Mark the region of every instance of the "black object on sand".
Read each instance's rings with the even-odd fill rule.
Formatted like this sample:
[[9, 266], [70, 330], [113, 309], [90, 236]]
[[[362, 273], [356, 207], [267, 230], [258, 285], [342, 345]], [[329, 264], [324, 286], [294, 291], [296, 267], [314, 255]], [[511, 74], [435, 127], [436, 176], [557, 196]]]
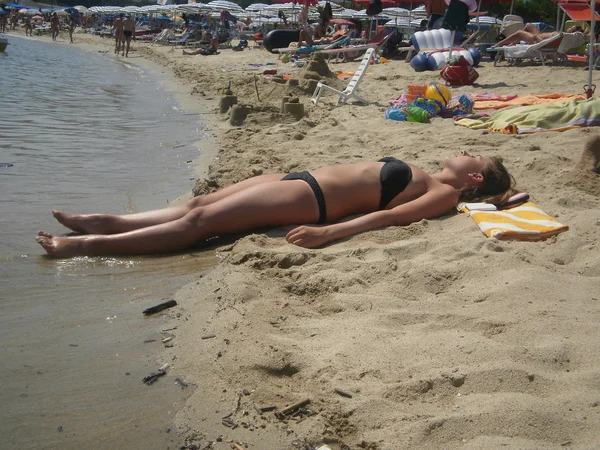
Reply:
[[172, 307], [176, 306], [177, 302], [174, 300], [170, 300], [165, 302], [164, 302], [155, 306], [145, 309], [143, 312], [144, 315], [151, 315]]
[[149, 375], [143, 378], [142, 382], [148, 385], [151, 385], [160, 377], [164, 376], [166, 374], [166, 370], [160, 369], [156, 373], [152, 373]]

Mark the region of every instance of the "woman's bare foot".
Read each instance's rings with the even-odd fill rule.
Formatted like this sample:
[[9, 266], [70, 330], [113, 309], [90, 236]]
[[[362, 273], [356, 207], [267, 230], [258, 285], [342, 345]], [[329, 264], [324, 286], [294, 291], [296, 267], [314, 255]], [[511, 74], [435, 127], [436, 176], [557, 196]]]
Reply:
[[55, 218], [64, 226], [78, 233], [85, 234], [109, 234], [105, 222], [102, 215], [96, 214], [90, 215], [70, 214], [54, 210], [51, 212]]
[[80, 255], [80, 243], [67, 237], [56, 237], [51, 234], [40, 231], [35, 239], [44, 249], [50, 257], [61, 258], [76, 256]]
[[591, 171], [600, 174], [600, 135], [593, 135], [588, 138], [585, 143], [583, 152], [580, 160], [577, 166], [579, 170]]

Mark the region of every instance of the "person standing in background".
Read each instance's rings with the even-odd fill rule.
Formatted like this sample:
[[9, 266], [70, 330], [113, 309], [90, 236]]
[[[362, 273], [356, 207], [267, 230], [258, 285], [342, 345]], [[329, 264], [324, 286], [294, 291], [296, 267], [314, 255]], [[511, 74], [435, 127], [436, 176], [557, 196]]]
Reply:
[[56, 12], [53, 12], [50, 21], [52, 36], [52, 40], [56, 42], [59, 32], [59, 27], [60, 25], [58, 16]]
[[115, 19], [113, 23], [113, 29], [115, 40], [115, 53], [118, 54], [123, 46], [124, 47], [123, 36], [124, 38], [123, 27], [123, 22], [122, 15], [118, 15]]
[[124, 43], [123, 41], [122, 55], [127, 57], [130, 49], [130, 44], [132, 39], [135, 32], [135, 23], [131, 16], [127, 15], [123, 23], [123, 37]]
[[73, 43], [73, 34], [76, 27], [76, 19], [74, 15], [69, 16], [68, 29], [70, 39], [70, 43]]
[[427, 29], [429, 30], [433, 29], [435, 22], [444, 16], [447, 6], [444, 0], [426, 0], [425, 6], [428, 22]]
[[18, 12], [16, 12], [11, 16], [10, 23], [10, 29], [12, 30], [16, 30], [17, 25], [18, 21]]
[[33, 36], [33, 27], [31, 19], [32, 18], [28, 15], [26, 15], [24, 20], [25, 32], [26, 36]]

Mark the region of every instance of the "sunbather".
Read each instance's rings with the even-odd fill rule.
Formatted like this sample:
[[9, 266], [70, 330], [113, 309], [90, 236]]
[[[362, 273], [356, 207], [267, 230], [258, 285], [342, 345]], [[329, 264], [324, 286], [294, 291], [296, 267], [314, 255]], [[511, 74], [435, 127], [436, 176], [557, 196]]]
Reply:
[[[492, 48], [514, 45], [524, 42], [529, 45], [533, 45], [560, 33], [561, 32], [548, 32], [544, 33], [532, 24], [527, 24], [523, 29], [516, 32], [495, 44]], [[581, 30], [581, 27], [574, 27], [576, 26], [568, 28], [567, 33], [573, 33]]]
[[327, 36], [327, 21], [321, 20], [316, 27], [312, 28], [310, 25], [306, 24], [301, 28], [299, 36], [298, 47], [303, 46], [312, 46], [318, 43], [326, 43], [331, 41]]
[[[50, 257], [58, 257], [137, 254], [155, 254], [185, 250], [210, 237], [249, 231], [261, 227], [300, 224], [330, 224], [325, 226], [302, 225], [291, 230], [286, 236], [287, 242], [303, 247], [312, 248], [362, 232], [388, 226], [403, 226], [423, 219], [441, 216], [451, 210], [459, 200], [501, 203], [512, 194], [513, 179], [499, 159], [471, 155], [464, 151], [443, 160], [441, 171], [431, 175], [416, 167], [392, 158], [385, 158], [379, 161], [325, 166], [313, 171], [257, 176], [210, 194], [196, 197], [184, 205], [142, 213], [123, 215], [98, 214], [82, 215], [52, 211], [55, 218], [66, 227], [88, 235], [59, 237], [41, 231], [36, 238]], [[341, 221], [344, 217], [357, 216], [349, 220]]]
[[333, 36], [328, 36], [327, 30], [331, 17], [330, 12], [326, 8], [320, 11], [320, 16], [318, 24], [313, 28], [308, 22], [308, 3], [304, 5], [304, 6], [300, 14], [299, 22], [301, 26], [298, 43], [298, 47], [305, 46], [311, 47], [316, 44], [326, 44], [334, 42], [344, 37], [344, 33], [340, 33]]
[[211, 37], [211, 41], [205, 44], [203, 40], [204, 45], [196, 50], [190, 51], [183, 50], [183, 55], [215, 55], [219, 54], [218, 49], [218, 37]]
[[202, 34], [201, 41], [209, 44], [212, 42], [213, 38], [212, 33], [211, 33], [209, 28], [207, 27], [206, 26]]

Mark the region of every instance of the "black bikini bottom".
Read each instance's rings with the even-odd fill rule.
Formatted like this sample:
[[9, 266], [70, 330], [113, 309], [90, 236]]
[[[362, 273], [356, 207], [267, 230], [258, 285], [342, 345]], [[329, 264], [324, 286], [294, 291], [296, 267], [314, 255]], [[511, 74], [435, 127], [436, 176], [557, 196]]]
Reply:
[[321, 189], [318, 183], [314, 177], [310, 173], [306, 171], [300, 172], [292, 172], [283, 177], [281, 181], [286, 180], [302, 180], [306, 182], [311, 188], [314, 194], [318, 204], [319, 212], [319, 218], [316, 224], [322, 224], [326, 223], [327, 219], [326, 207], [325, 198]]

